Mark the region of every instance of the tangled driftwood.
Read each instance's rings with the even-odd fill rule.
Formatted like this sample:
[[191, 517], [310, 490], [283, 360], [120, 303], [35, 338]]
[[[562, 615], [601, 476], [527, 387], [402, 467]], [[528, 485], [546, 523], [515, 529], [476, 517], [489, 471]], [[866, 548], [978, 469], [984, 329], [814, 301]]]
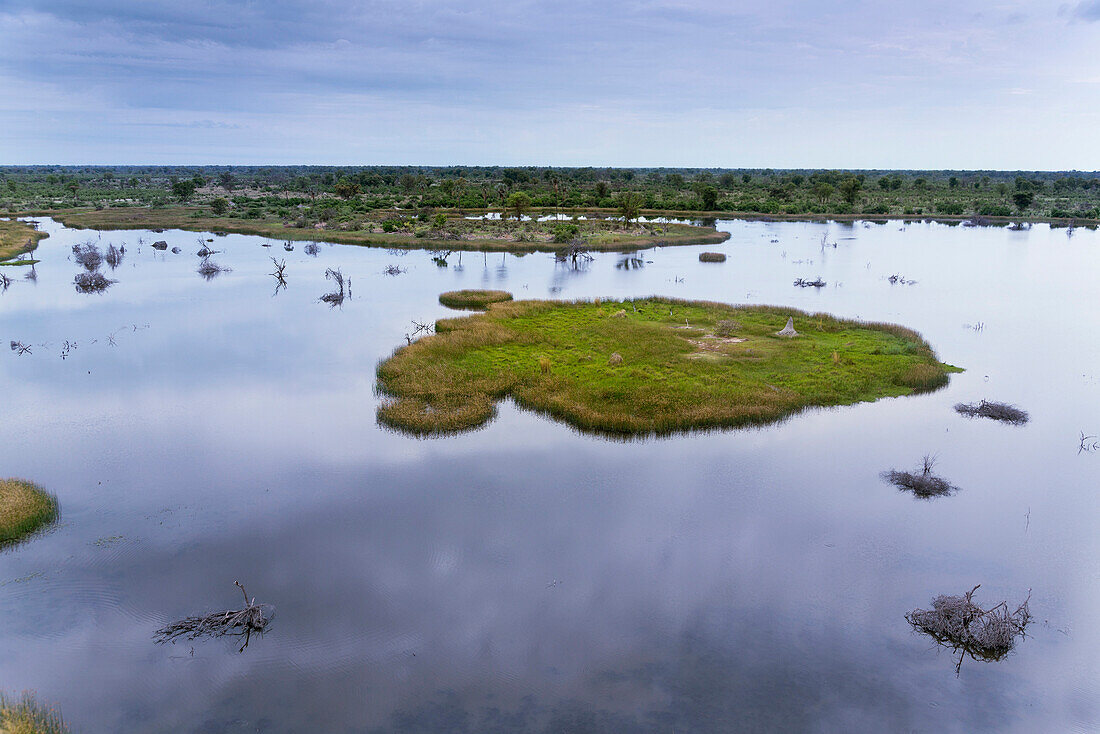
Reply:
[[1003, 659], [1014, 647], [1018, 638], [1022, 638], [1031, 619], [1028, 605], [1031, 595], [1011, 613], [1005, 600], [988, 609], [983, 609], [971, 599], [980, 584], [961, 596], [938, 596], [932, 600], [932, 609], [916, 609], [906, 614], [906, 620], [917, 630], [929, 635], [938, 643], [960, 654], [956, 667], [956, 676], [960, 673], [962, 661], [967, 655], [976, 661], [997, 661]]
[[1027, 412], [1015, 406], [1008, 404], [981, 400], [980, 403], [974, 404], [957, 403], [954, 407], [957, 412], [968, 417], [983, 417], [1017, 425], [1022, 425], [1030, 419]]
[[240, 588], [244, 597], [245, 607], [239, 610], [230, 610], [199, 616], [188, 617], [169, 624], [154, 633], [155, 644], [164, 644], [181, 638], [191, 640], [201, 637], [221, 637], [230, 636], [243, 637], [244, 641], [237, 652], [243, 652], [250, 642], [251, 634], [256, 633], [262, 637], [269, 627], [274, 615], [274, 607], [266, 604], [257, 604], [255, 598], [250, 599], [240, 581], [234, 581], [235, 585]]

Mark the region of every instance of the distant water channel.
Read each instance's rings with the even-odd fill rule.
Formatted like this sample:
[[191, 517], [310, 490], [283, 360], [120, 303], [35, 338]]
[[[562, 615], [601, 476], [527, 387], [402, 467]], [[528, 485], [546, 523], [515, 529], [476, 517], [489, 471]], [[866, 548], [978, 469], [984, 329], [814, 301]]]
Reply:
[[[59, 706], [76, 732], [363, 732], [1096, 731], [1100, 724], [1100, 451], [1081, 451], [1080, 435], [1100, 435], [1100, 234], [1090, 230], [975, 228], [920, 222], [838, 224], [719, 221], [732, 238], [723, 244], [601, 254], [580, 270], [555, 262], [551, 254], [452, 253], [441, 268], [429, 254], [322, 244], [316, 256], [253, 236], [73, 231], [45, 218], [34, 281], [26, 268], [3, 268], [13, 282], [0, 296], [1, 475], [30, 478], [58, 495], [63, 518], [52, 532], [0, 553], [0, 690], [30, 690]], [[374, 369], [419, 323], [450, 315], [436, 295], [457, 288], [501, 288], [523, 298], [666, 296], [781, 305], [909, 326], [922, 332], [944, 361], [966, 368], [936, 393], [805, 413], [769, 427], [625, 442], [593, 437], [507, 404], [485, 429], [441, 439], [415, 440], [377, 426]], [[1001, 662], [962, 662], [905, 623], [905, 612], [978, 585], [982, 603], [1032, 598], [1029, 635]], [[175, 618], [241, 605], [235, 579], [277, 610], [271, 630], [239, 654], [229, 639], [153, 645], [153, 631]], [[127, 249], [104, 293], [77, 293], [71, 246], [88, 240]], [[959, 493], [921, 501], [881, 481], [882, 470], [916, 468], [927, 452]], [[985, 398], [1018, 404], [1032, 415], [1022, 428], [963, 418], [951, 406]], [[326, 267], [351, 277], [352, 297], [334, 309], [318, 299], [332, 288]], [[227, 271], [206, 281], [196, 271], [204, 244]], [[287, 288], [276, 292], [271, 257], [286, 261]], [[704, 249], [727, 253], [724, 265], [698, 262]], [[820, 275], [824, 288], [792, 286]]]

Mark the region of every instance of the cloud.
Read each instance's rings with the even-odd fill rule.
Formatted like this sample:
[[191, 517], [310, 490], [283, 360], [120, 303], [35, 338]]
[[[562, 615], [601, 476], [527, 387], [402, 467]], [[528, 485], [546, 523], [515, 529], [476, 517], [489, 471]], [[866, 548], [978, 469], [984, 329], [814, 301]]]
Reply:
[[[260, 140], [282, 140], [287, 131], [334, 131], [331, 144], [309, 140], [292, 148], [337, 161], [341, 152], [358, 149], [392, 163], [409, 151], [454, 149], [451, 163], [475, 150], [478, 160], [491, 159], [513, 144], [527, 146], [530, 161], [563, 162], [558, 136], [534, 137], [544, 121], [566, 119], [575, 136], [567, 147], [592, 164], [605, 163], [603, 140], [621, 137], [641, 141], [657, 119], [665, 133], [634, 157], [642, 162], [684, 149], [683, 141], [698, 139], [701, 119], [740, 145], [744, 119], [756, 114], [805, 109], [825, 120], [845, 111], [888, 110], [915, 120], [950, 98], [997, 109], [1007, 88], [1043, 90], [1032, 97], [1071, 100], [1062, 77], [1066, 68], [1093, 74], [1091, 40], [1074, 32], [1055, 10], [980, 0], [860, 4], [798, 0], [748, 0], [734, 5], [716, 0], [610, 0], [604, 3], [539, 0], [378, 0], [137, 2], [133, 0], [9, 0], [0, 11], [5, 37], [0, 56], [0, 138], [23, 155], [38, 158], [79, 142], [89, 129], [88, 110], [103, 124], [195, 124], [202, 119], [239, 134], [198, 137], [194, 143], [248, 151]], [[157, 139], [144, 137], [87, 155], [100, 161], [147, 143], [156, 154]], [[849, 143], [849, 125], [818, 133], [839, 148]], [[770, 149], [791, 133], [760, 131], [756, 149]], [[345, 138], [350, 131], [393, 147], [349, 146]], [[394, 144], [390, 129], [423, 136], [415, 145]], [[159, 151], [179, 155], [181, 141], [164, 132]], [[1068, 114], [1061, 124], [1083, 140], [1081, 121]], [[33, 124], [44, 105], [58, 117]], [[210, 160], [209, 150], [194, 149], [194, 160]], [[421, 118], [424, 109], [441, 116], [438, 122]], [[267, 155], [288, 155], [285, 143]], [[1099, 100], [1077, 99], [1081, 110]], [[1096, 147], [1082, 140], [1081, 152]]]
[[1073, 11], [1074, 17], [1088, 21], [1100, 21], [1100, 0], [1087, 0], [1078, 4]]

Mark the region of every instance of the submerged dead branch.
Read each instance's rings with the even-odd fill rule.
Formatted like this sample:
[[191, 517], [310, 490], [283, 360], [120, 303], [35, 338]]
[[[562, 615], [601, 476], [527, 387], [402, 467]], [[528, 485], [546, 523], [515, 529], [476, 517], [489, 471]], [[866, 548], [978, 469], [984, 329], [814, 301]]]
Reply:
[[950, 496], [959, 490], [946, 480], [932, 473], [936, 460], [935, 456], [926, 454], [923, 458], [921, 470], [917, 473], [893, 469], [882, 473], [882, 478], [903, 491], [911, 491], [916, 497], [924, 499], [942, 496]]
[[281, 261], [277, 260], [273, 257], [271, 257], [275, 271], [269, 274], [277, 280], [275, 291], [276, 295], [281, 289], [287, 288], [287, 283], [285, 279], [285, 259]]
[[1031, 619], [1029, 608], [1030, 592], [1024, 602], [1011, 612], [1005, 600], [985, 610], [973, 601], [973, 593], [980, 588], [980, 583], [962, 596], [938, 596], [932, 600], [932, 608], [928, 610], [916, 609], [904, 615], [914, 629], [930, 636], [939, 644], [960, 654], [956, 667], [956, 677], [960, 672], [963, 659], [967, 656], [976, 661], [999, 661], [1011, 652], [1019, 638], [1026, 636], [1025, 630]]
[[267, 604], [257, 604], [255, 598], [250, 599], [240, 581], [234, 581], [235, 585], [240, 589], [244, 597], [245, 607], [239, 610], [230, 610], [199, 616], [188, 617], [169, 624], [154, 633], [155, 644], [164, 644], [181, 638], [191, 640], [203, 637], [223, 637], [228, 636], [243, 637], [244, 641], [237, 652], [242, 652], [248, 646], [252, 634], [257, 633], [262, 637], [269, 627], [274, 615], [274, 608]]
[[798, 287], [811, 287], [820, 288], [825, 286], [826, 282], [819, 277], [812, 281], [801, 278], [796, 279], [793, 284]]
[[1020, 426], [1028, 422], [1029, 416], [1027, 412], [1010, 404], [982, 400], [977, 404], [970, 404], [958, 403], [953, 407], [957, 412], [968, 417], [983, 417]]
[[414, 320], [411, 322], [413, 328], [411, 333], [406, 333], [405, 337], [409, 345], [422, 334], [425, 335], [431, 335], [434, 331], [434, 323], [429, 321], [424, 323]]

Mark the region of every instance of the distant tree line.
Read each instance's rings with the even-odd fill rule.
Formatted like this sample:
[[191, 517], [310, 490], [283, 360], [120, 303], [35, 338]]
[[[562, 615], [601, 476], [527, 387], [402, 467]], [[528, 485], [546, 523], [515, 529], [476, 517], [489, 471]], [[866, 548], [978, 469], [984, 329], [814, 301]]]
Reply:
[[1100, 219], [1100, 173], [1066, 172], [941, 171], [550, 167], [284, 166], [0, 166], [0, 211], [61, 208], [184, 205], [208, 207], [213, 214], [252, 217], [285, 216], [303, 211], [315, 217], [341, 218], [375, 210], [459, 209], [464, 210], [548, 210], [597, 208], [626, 211], [636, 217], [645, 210], [805, 215], [822, 214], [1075, 217]]

